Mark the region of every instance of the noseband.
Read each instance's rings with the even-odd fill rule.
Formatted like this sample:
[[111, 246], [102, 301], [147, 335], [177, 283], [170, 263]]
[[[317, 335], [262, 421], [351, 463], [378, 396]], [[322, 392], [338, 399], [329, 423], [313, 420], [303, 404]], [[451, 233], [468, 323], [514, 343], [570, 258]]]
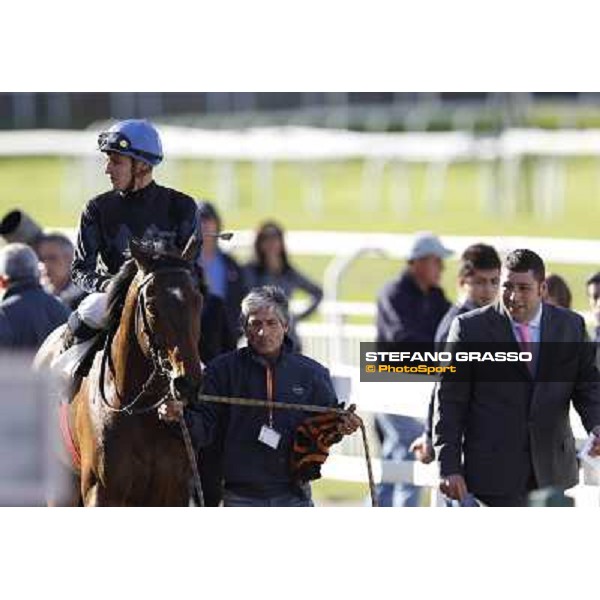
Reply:
[[[145, 294], [148, 284], [152, 282], [158, 273], [184, 273], [191, 275], [190, 270], [182, 267], [162, 267], [147, 275], [138, 286], [135, 313], [135, 331], [139, 332], [138, 323], [142, 324], [141, 331], [147, 339], [153, 370], [137, 395], [130, 403], [117, 408], [108, 401], [105, 391], [105, 381], [106, 365], [108, 364], [114, 383], [115, 394], [122, 406], [125, 402], [117, 387], [115, 371], [111, 350], [112, 345], [118, 326], [108, 333], [104, 346], [100, 369], [100, 393], [104, 404], [111, 412], [140, 415], [153, 412], [168, 399], [171, 394], [169, 383], [170, 364], [164, 351], [156, 341], [156, 337], [150, 326], [146, 310], [146, 299]], [[150, 391], [159, 392], [160, 399], [151, 406], [133, 409]], [[154, 388], [157, 383], [161, 386]]]

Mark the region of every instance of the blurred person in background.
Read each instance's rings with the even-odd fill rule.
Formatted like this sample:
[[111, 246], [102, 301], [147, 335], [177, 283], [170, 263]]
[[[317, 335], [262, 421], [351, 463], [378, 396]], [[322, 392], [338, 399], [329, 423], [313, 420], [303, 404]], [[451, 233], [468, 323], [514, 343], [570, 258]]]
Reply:
[[562, 277], [556, 274], [549, 274], [546, 279], [546, 287], [543, 300], [546, 303], [551, 305], [568, 309], [571, 309], [572, 303], [572, 294], [568, 285]]
[[[416, 234], [408, 259], [408, 266], [397, 278], [385, 286], [379, 296], [377, 306], [377, 343], [424, 343], [423, 351], [433, 351], [435, 334], [440, 323], [451, 306], [440, 286], [445, 259], [452, 255], [452, 251], [444, 247], [439, 238], [430, 233]], [[382, 444], [382, 457], [389, 460], [402, 461], [411, 458], [410, 447], [413, 441], [424, 433], [423, 421], [413, 418], [399, 415], [379, 414], [376, 418], [376, 428]], [[411, 484], [381, 484], [378, 491], [380, 506], [419, 506], [421, 501], [421, 489]]]
[[[236, 349], [237, 343], [236, 333], [231, 327], [223, 299], [209, 292], [204, 299], [201, 317], [201, 336], [199, 346], [199, 354], [202, 362], [206, 365], [219, 356]], [[212, 507], [220, 506], [223, 496], [223, 438], [217, 434], [212, 443], [199, 451], [197, 460], [205, 506]], [[200, 503], [197, 497], [195, 502]]]
[[222, 353], [235, 349], [237, 345], [237, 340], [236, 333], [231, 327], [225, 304], [221, 298], [209, 292], [205, 295], [202, 309], [201, 320], [201, 330], [202, 334], [199, 343], [199, 353], [203, 363], [207, 364]]
[[590, 309], [593, 315], [595, 324], [592, 338], [596, 343], [600, 343], [600, 272], [597, 272], [588, 279], [586, 283], [586, 288]]
[[[435, 343], [436, 349], [442, 351], [447, 339], [451, 324], [457, 316], [488, 305], [497, 301], [500, 281], [501, 260], [496, 250], [491, 246], [483, 244], [475, 244], [467, 248], [462, 255], [458, 275], [458, 285], [460, 292], [460, 297], [457, 303], [450, 308], [439, 325], [435, 335]], [[435, 388], [430, 402], [428, 417], [426, 423], [425, 433], [414, 441], [410, 449], [419, 461], [427, 464], [435, 460], [432, 436], [432, 425], [434, 409]]]
[[0, 302], [0, 349], [22, 349], [36, 351], [41, 345], [50, 332], [67, 321], [70, 311], [66, 306], [52, 295], [44, 291], [41, 285], [38, 258], [34, 251], [27, 245], [19, 243], [7, 245], [0, 249], [0, 292], [3, 296]]
[[267, 285], [273, 285], [282, 289], [290, 300], [297, 290], [305, 292], [310, 296], [309, 304], [302, 312], [291, 317], [289, 335], [293, 342], [296, 350], [301, 351], [301, 343], [295, 329], [295, 325], [315, 312], [323, 298], [323, 291], [319, 286], [311, 281], [290, 264], [285, 244], [283, 229], [276, 222], [268, 221], [260, 226], [257, 232], [254, 244], [254, 259], [245, 266], [246, 280], [250, 289]]
[[42, 284], [45, 290], [58, 298], [71, 310], [75, 310], [85, 296], [85, 292], [73, 283], [71, 276], [71, 266], [74, 256], [74, 247], [69, 238], [59, 233], [53, 233], [44, 236], [39, 239], [36, 246], [38, 257], [42, 264]]
[[229, 255], [219, 248], [217, 236], [221, 233], [222, 221], [220, 216], [213, 204], [202, 199], [198, 204], [198, 225], [202, 238], [202, 250], [198, 260], [203, 269], [210, 293], [221, 299], [224, 304], [230, 330], [234, 332], [236, 341], [241, 337], [242, 333], [239, 322], [241, 302], [248, 290], [243, 271], [236, 261]]
[[73, 356], [65, 355], [62, 369], [73, 374], [81, 363], [86, 353], [77, 351], [78, 343], [93, 339], [105, 326], [107, 294], [107, 288], [128, 257], [130, 239], [135, 238], [153, 243], [161, 250], [182, 250], [192, 235], [196, 233], [196, 205], [193, 199], [178, 191], [158, 185], [154, 180], [154, 168], [163, 161], [162, 142], [154, 126], [146, 120], [131, 119], [119, 122], [98, 137], [98, 150], [106, 155], [105, 173], [109, 178], [113, 189], [95, 197], [87, 203], [81, 217], [71, 275], [75, 284], [88, 294], [70, 318], [64, 340], [65, 351], [75, 344]]

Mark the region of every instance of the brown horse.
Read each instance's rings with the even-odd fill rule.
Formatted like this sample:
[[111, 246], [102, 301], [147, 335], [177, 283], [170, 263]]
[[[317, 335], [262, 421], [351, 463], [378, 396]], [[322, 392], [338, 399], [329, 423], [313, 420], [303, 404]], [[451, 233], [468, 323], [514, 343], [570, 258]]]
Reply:
[[[113, 282], [108, 300], [108, 332], [103, 351], [97, 353], [89, 373], [76, 388], [67, 416], [72, 453], [78, 457], [79, 467], [70, 474], [72, 498], [52, 499], [51, 504], [97, 506], [183, 506], [189, 504], [190, 465], [178, 427], [164, 423], [158, 419], [157, 407], [168, 397], [188, 398], [200, 388], [201, 364], [198, 352], [203, 284], [198, 281], [191, 260], [197, 253], [197, 240], [192, 238], [181, 256], [165, 254], [133, 240], [130, 247], [133, 259], [125, 264]], [[47, 362], [46, 357], [38, 357], [38, 363]]]

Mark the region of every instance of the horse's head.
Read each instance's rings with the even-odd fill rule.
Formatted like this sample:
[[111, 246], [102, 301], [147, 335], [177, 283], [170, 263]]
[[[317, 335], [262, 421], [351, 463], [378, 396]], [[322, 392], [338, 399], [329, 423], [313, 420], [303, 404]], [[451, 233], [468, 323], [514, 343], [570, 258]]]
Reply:
[[181, 255], [168, 254], [142, 242], [132, 241], [129, 248], [138, 268], [138, 273], [129, 291], [137, 296], [135, 324], [135, 335], [144, 355], [154, 363], [154, 367], [168, 373], [172, 395], [185, 400], [198, 389], [201, 379], [201, 365], [198, 348], [203, 297], [203, 285], [199, 280], [194, 264], [198, 248], [198, 240], [194, 235]]

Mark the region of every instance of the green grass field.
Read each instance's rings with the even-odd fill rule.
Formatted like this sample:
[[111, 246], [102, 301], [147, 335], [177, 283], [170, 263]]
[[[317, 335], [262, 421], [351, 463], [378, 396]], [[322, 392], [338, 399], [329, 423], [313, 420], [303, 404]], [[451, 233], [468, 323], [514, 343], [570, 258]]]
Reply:
[[[563, 212], [550, 220], [542, 220], [531, 212], [531, 172], [526, 168], [520, 191], [518, 217], [510, 219], [481, 207], [478, 170], [472, 165], [451, 166], [439, 211], [432, 212], [426, 205], [425, 168], [418, 165], [410, 169], [411, 200], [409, 209], [401, 214], [394, 207], [394, 185], [391, 172], [386, 170], [380, 192], [375, 195], [379, 203], [378, 209], [365, 211], [362, 207], [362, 166], [359, 162], [321, 166], [324, 204], [322, 213], [311, 213], [306, 207], [305, 199], [307, 187], [304, 169], [298, 165], [282, 164], [275, 168], [273, 177], [274, 191], [272, 208], [259, 210], [252, 165], [243, 162], [235, 167], [235, 186], [238, 191], [238, 210], [224, 211], [225, 226], [231, 230], [253, 228], [262, 220], [274, 217], [288, 229], [376, 231], [406, 233], [429, 229], [439, 234], [480, 235], [529, 235], [570, 238], [595, 238], [600, 216], [600, 165], [597, 160], [581, 160], [567, 163], [565, 187], [567, 200]], [[83, 167], [71, 160], [48, 158], [17, 158], [0, 160], [0, 216], [12, 208], [22, 208], [46, 227], [75, 227], [81, 209], [90, 193], [83, 184]], [[157, 172], [157, 179], [197, 197], [215, 198], [218, 204], [218, 181], [213, 163], [198, 161], [181, 161]], [[393, 276], [402, 266], [394, 261], [364, 258], [355, 265], [344, 282], [342, 292], [343, 300], [371, 301], [386, 280]], [[550, 269], [565, 276], [572, 287], [576, 309], [586, 309], [584, 282], [591, 269], [586, 266], [549, 264]], [[296, 265], [320, 281], [329, 258], [316, 256], [296, 258]], [[450, 261], [444, 277], [444, 285], [450, 297], [455, 298], [456, 262]], [[100, 178], [95, 184], [100, 192], [103, 184]]]
[[368, 484], [325, 480], [321, 479], [312, 484], [314, 502], [318, 506], [365, 506], [366, 501], [370, 502], [369, 489]]
[[[581, 160], [568, 163], [566, 182], [567, 202], [563, 213], [548, 221], [542, 221], [529, 210], [530, 173], [526, 173], [521, 189], [521, 199], [518, 218], [509, 220], [494, 212], [486, 213], [480, 208], [478, 172], [472, 165], [451, 167], [440, 210], [433, 213], [426, 207], [425, 172], [423, 167], [414, 166], [409, 174], [412, 191], [410, 209], [401, 215], [393, 206], [393, 183], [390, 173], [386, 173], [379, 197], [379, 209], [371, 211], [361, 210], [362, 181], [360, 163], [329, 165], [322, 169], [324, 206], [322, 213], [310, 213], [305, 206], [306, 183], [303, 170], [295, 165], [279, 165], [274, 172], [274, 198], [272, 208], [262, 211], [256, 210], [257, 201], [251, 165], [243, 164], [236, 168], [236, 186], [238, 190], [239, 210], [223, 212], [226, 227], [233, 230], [252, 228], [266, 218], [276, 218], [288, 229], [345, 230], [409, 233], [419, 230], [433, 230], [439, 234], [476, 235], [530, 235], [569, 238], [595, 238], [600, 216], [600, 167], [595, 161]], [[76, 163], [52, 158], [0, 159], [0, 217], [13, 208], [23, 209], [45, 227], [75, 227], [81, 210], [90, 192], [86, 192]], [[403, 267], [397, 261], [364, 257], [352, 267], [342, 285], [342, 300], [370, 302], [374, 300], [379, 289]], [[158, 180], [195, 196], [213, 198], [219, 204], [217, 179], [213, 165], [205, 162], [185, 161], [156, 175]], [[321, 505], [362, 505], [369, 492], [366, 485], [319, 480], [314, 486], [315, 502]], [[583, 283], [591, 270], [588, 266], [550, 264], [549, 268], [565, 277], [572, 287], [575, 309], [587, 310]], [[293, 259], [298, 267], [319, 282], [331, 257], [309, 256]], [[448, 261], [443, 283], [449, 297], [455, 299], [457, 261]], [[371, 322], [356, 317], [355, 322]]]

